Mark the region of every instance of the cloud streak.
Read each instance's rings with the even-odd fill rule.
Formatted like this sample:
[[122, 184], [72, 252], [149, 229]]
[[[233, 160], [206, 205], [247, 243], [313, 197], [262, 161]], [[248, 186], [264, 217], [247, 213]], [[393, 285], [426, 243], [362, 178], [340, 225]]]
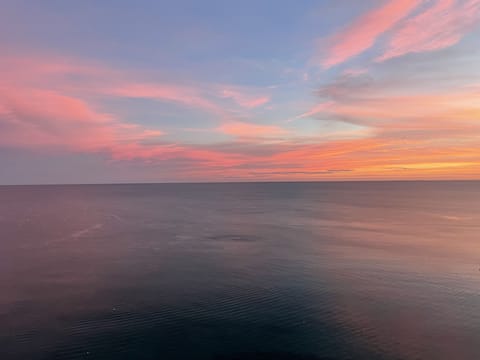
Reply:
[[63, 148], [75, 151], [98, 151], [110, 148], [116, 144], [126, 141], [141, 141], [162, 135], [162, 131], [147, 129], [140, 126], [120, 121], [110, 114], [96, 110], [81, 99], [64, 95], [50, 90], [15, 88], [0, 90], [0, 145], [5, 146], [28, 148]]
[[456, 0], [437, 0], [432, 6], [421, 13], [403, 22], [400, 27], [396, 29], [388, 41], [386, 50], [376, 61], [381, 61], [411, 53], [415, 53], [433, 51], [443, 49], [457, 44], [462, 38], [480, 19], [480, 0], [474, 0], [458, 1]]
[[243, 122], [236, 121], [226, 123], [217, 128], [219, 132], [236, 137], [243, 138], [250, 138], [275, 137], [285, 135], [288, 133], [287, 130], [277, 126], [269, 125], [261, 125]]
[[359, 17], [346, 27], [340, 31], [331, 36], [323, 42], [325, 46], [320, 49], [322, 60], [322, 66], [328, 68], [342, 63], [372, 47], [380, 36], [393, 27], [423, 2], [420, 0], [390, 0], [378, 8], [369, 11]]
[[247, 108], [255, 108], [264, 105], [270, 101], [270, 97], [266, 95], [262, 94], [256, 94], [254, 90], [250, 89], [246, 89], [238, 87], [227, 86], [220, 91], [220, 96], [226, 98], [232, 99], [236, 103], [242, 107]]

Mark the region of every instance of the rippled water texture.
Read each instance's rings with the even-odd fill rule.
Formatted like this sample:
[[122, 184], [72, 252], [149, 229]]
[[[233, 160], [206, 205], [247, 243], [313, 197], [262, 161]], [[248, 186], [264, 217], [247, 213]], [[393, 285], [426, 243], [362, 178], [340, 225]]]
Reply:
[[480, 359], [480, 182], [366, 182], [362, 183], [284, 183], [51, 186], [0, 187], [0, 359], [411, 359]]

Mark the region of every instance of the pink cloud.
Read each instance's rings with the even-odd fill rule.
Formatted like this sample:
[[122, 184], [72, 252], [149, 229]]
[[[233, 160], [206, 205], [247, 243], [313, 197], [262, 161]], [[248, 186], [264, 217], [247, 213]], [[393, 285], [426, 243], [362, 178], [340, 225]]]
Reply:
[[176, 161], [181, 160], [181, 161], [188, 160], [188, 165], [187, 169], [180, 167], [176, 170], [181, 172], [186, 176], [190, 176], [196, 172], [196, 175], [208, 173], [213, 170], [220, 170], [238, 166], [248, 162], [250, 159], [245, 156], [237, 154], [230, 154], [219, 151], [184, 145], [174, 144], [156, 144], [148, 145], [132, 142], [124, 144], [119, 144], [111, 149], [111, 154], [114, 160], [129, 161], [139, 160], [147, 162]]
[[231, 99], [244, 110], [249, 110], [265, 104], [270, 101], [270, 97], [264, 94], [260, 94], [258, 89], [237, 87], [235, 86], [224, 86], [219, 90], [217, 85], [180, 85], [164, 83], [147, 83], [126, 82], [103, 88], [102, 92], [110, 96], [150, 99], [154, 100], [178, 103], [190, 107], [196, 108], [215, 115], [221, 121], [225, 121], [233, 117], [233, 113], [228, 104], [225, 104], [224, 99]]
[[180, 84], [157, 81], [139, 81], [139, 75], [133, 71], [125, 71], [108, 67], [102, 64], [80, 61], [66, 57], [35, 55], [27, 56], [13, 56], [0, 58], [0, 69], [1, 81], [4, 85], [11, 84], [34, 88], [38, 87], [47, 88], [60, 92], [95, 94], [104, 96], [138, 98], [177, 103], [185, 106], [199, 109], [213, 114], [221, 120], [231, 118], [230, 111], [223, 100], [229, 98], [246, 110], [260, 106], [269, 101], [269, 96], [260, 93], [258, 89], [226, 85], [219, 92], [217, 84], [190, 84], [184, 81]]
[[59, 94], [49, 90], [39, 90], [15, 88], [0, 91], [0, 103], [3, 110], [3, 114], [0, 124], [2, 130], [0, 134], [0, 143], [4, 145], [24, 147], [53, 146], [62, 145], [71, 149], [80, 149], [85, 150], [103, 144], [110, 144], [114, 138], [114, 134], [110, 127], [112, 120], [108, 114], [96, 112], [81, 100]]
[[243, 122], [236, 121], [232, 121], [221, 125], [217, 130], [225, 134], [230, 135], [237, 137], [244, 138], [267, 137], [272, 137], [277, 136], [284, 135], [288, 132], [286, 130], [277, 126], [269, 125], [261, 125]]
[[121, 78], [121, 74], [105, 66], [89, 61], [84, 61], [80, 62], [75, 59], [69, 57], [55, 56], [51, 56], [40, 54], [28, 54], [20, 55], [8, 55], [0, 57], [0, 86], [21, 86], [35, 88], [41, 87], [59, 90], [59, 87], [73, 87], [73, 85], [78, 85], [87, 79], [90, 83], [94, 80], [99, 82], [110, 81]]
[[[240, 106], [241, 110], [249, 110], [268, 103], [270, 99], [267, 95], [260, 94], [257, 89], [228, 86], [222, 87], [219, 91], [217, 85], [182, 85], [159, 83], [145, 83], [125, 82], [102, 90], [106, 95], [124, 97], [150, 99], [160, 101], [172, 102], [199, 109], [215, 115], [219, 121], [227, 121], [233, 117], [233, 112], [230, 108], [229, 104], [225, 104], [224, 99], [230, 99]], [[232, 109], [236, 111], [239, 109]]]
[[459, 42], [462, 38], [480, 19], [480, 0], [468, 0], [459, 2], [455, 0], [437, 0], [432, 6], [413, 18], [406, 20], [393, 34], [388, 43], [385, 53], [378, 58], [377, 61], [382, 61], [409, 53], [414, 53], [432, 51], [449, 47]]
[[29, 148], [50, 147], [58, 147], [75, 151], [106, 151], [116, 144], [128, 141], [141, 141], [162, 135], [159, 130], [146, 129], [138, 125], [121, 122], [110, 114], [95, 109], [81, 99], [61, 94], [51, 90], [16, 88], [11, 87], [7, 89], [0, 89], [0, 145], [7, 146]]
[[[60, 148], [73, 151], [106, 151], [116, 144], [128, 141], [142, 141], [163, 135], [161, 131], [126, 122], [109, 113], [93, 103], [97, 82], [107, 82], [120, 77], [113, 70], [87, 62], [83, 63], [67, 58], [49, 56], [7, 56], [0, 59], [0, 145], [4, 146], [36, 149], [45, 148]], [[84, 91], [84, 87], [91, 87], [92, 91]]]
[[326, 54], [323, 57], [322, 65], [327, 68], [342, 63], [351, 58], [359, 54], [373, 46], [378, 37], [390, 29], [422, 3], [422, 0], [389, 0], [387, 3], [380, 7], [372, 10], [361, 16], [348, 26], [341, 31], [328, 38], [326, 48], [320, 50]]
[[189, 106], [199, 108], [218, 115], [225, 116], [226, 112], [223, 108], [201, 94], [200, 88], [175, 85], [171, 84], [141, 83], [127, 83], [104, 90], [106, 94], [114, 96], [150, 99], [175, 102]]

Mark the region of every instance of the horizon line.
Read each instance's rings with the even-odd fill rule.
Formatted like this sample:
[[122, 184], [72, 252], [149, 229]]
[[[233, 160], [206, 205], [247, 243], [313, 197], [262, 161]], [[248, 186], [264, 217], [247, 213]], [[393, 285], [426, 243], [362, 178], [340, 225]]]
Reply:
[[366, 183], [370, 182], [381, 183], [396, 182], [394, 183], [405, 182], [480, 182], [480, 178], [478, 179], [382, 179], [355, 179], [333, 180], [261, 180], [247, 181], [243, 180], [237, 181], [176, 181], [142, 182], [114, 182], [110, 183], [106, 182], [90, 183], [36, 183], [14, 184], [0, 184], [0, 187], [23, 186], [95, 186], [118, 185], [182, 185], [233, 184], [251, 184], [260, 183], [264, 184], [287, 183]]

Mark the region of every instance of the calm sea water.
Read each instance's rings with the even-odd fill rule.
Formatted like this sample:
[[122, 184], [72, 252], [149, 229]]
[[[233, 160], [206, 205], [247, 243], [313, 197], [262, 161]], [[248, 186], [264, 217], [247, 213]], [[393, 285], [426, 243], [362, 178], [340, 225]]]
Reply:
[[480, 182], [361, 182], [355, 183], [280, 183], [43, 186], [0, 187], [0, 359], [21, 359], [458, 359], [480, 359]]

